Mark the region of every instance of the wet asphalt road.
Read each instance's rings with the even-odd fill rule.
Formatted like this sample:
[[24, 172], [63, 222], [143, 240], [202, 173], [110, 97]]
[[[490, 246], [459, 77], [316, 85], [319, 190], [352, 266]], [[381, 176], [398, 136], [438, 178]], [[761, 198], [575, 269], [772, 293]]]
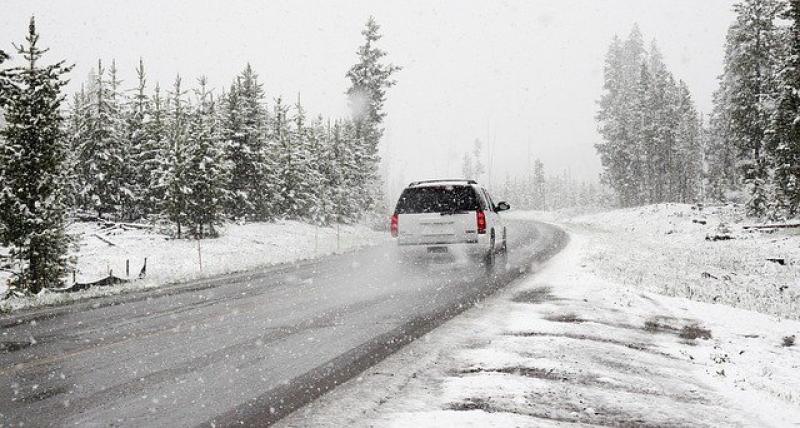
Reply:
[[0, 317], [0, 426], [127, 426], [268, 425], [350, 378], [528, 271], [532, 265], [555, 254], [566, 244], [566, 235], [556, 227], [532, 222], [514, 221], [509, 224], [509, 254], [507, 267], [488, 274], [483, 267], [472, 263], [443, 261], [416, 265], [397, 265], [390, 244], [307, 262], [233, 275], [229, 275], [152, 291], [97, 299], [61, 307], [26, 311]]

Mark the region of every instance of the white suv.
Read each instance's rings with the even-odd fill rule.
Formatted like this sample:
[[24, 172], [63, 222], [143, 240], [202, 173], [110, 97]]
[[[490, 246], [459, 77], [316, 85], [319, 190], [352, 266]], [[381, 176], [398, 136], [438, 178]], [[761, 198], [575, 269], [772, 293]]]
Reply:
[[493, 265], [498, 252], [505, 253], [507, 234], [506, 226], [499, 212], [511, 209], [506, 202], [494, 203], [487, 191], [474, 180], [430, 180], [413, 182], [402, 192], [391, 220], [391, 235], [395, 238], [401, 251], [425, 249], [427, 253], [461, 253], [483, 257], [487, 265]]

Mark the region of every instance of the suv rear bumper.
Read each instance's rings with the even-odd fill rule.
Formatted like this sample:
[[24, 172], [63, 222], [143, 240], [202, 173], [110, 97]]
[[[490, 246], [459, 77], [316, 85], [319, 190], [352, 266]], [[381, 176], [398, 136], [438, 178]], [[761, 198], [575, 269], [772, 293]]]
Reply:
[[421, 243], [417, 244], [413, 243], [405, 243], [398, 241], [397, 249], [401, 256], [408, 257], [415, 257], [438, 256], [449, 255], [457, 257], [462, 256], [472, 257], [485, 255], [489, 248], [489, 239], [468, 242], [456, 243]]

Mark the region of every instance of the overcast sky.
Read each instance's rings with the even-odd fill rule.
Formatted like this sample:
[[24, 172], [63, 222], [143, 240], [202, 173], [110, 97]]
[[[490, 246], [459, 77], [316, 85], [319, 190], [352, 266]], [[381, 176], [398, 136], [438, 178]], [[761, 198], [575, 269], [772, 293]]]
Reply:
[[259, 72], [270, 100], [279, 94], [293, 101], [299, 94], [308, 111], [334, 117], [347, 115], [345, 71], [355, 60], [355, 50], [361, 42], [360, 31], [369, 15], [374, 15], [383, 30], [382, 47], [389, 52], [389, 60], [405, 68], [397, 75], [398, 85], [388, 93], [385, 151], [394, 180], [460, 175], [461, 156], [477, 138], [494, 143], [493, 182], [500, 183], [508, 172], [521, 175], [531, 159], [540, 157], [549, 173], [568, 170], [575, 177], [594, 180], [601, 169], [593, 147], [598, 140], [594, 115], [601, 90], [603, 59], [613, 34], [626, 35], [637, 22], [648, 41], [655, 37], [671, 70], [689, 85], [700, 110], [707, 113], [721, 68], [725, 30], [733, 18], [730, 0], [701, 0], [397, 1], [391, 2], [361, 1], [19, 1], [3, 0], [0, 16], [0, 49], [8, 50], [24, 37], [29, 16], [35, 15], [44, 45], [51, 47], [50, 60], [65, 59], [76, 64], [70, 91], [78, 87], [98, 59], [116, 59], [126, 85], [134, 86], [134, 68], [140, 56], [144, 57], [150, 80], [167, 86], [178, 72], [189, 82], [204, 73], [215, 87], [226, 86], [248, 61]]

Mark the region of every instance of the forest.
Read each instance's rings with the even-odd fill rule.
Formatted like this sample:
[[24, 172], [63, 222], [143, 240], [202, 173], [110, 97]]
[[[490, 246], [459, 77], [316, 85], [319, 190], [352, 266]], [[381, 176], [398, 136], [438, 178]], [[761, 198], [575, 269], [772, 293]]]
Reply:
[[[362, 31], [364, 42], [356, 52], [356, 63], [344, 73], [350, 84], [346, 94], [352, 113], [348, 118], [309, 117], [299, 97], [289, 103], [279, 96], [269, 101], [255, 70], [248, 64], [223, 91], [216, 92], [202, 76], [191, 82], [178, 75], [167, 89], [148, 81], [145, 62], [141, 59], [136, 70], [138, 79], [132, 86], [122, 84], [114, 59], [108, 65], [99, 60], [81, 89], [68, 100], [63, 90], [72, 67], [65, 59], [46, 66], [35, 20], [31, 18], [25, 43], [14, 45], [20, 65], [0, 67], [0, 103], [5, 123], [0, 132], [0, 241], [7, 247], [15, 275], [12, 286], [37, 292], [42, 288], [60, 284], [68, 269], [70, 238], [64, 230], [70, 218], [167, 223], [175, 237], [207, 238], [217, 235], [216, 227], [226, 221], [263, 221], [293, 219], [323, 225], [354, 222], [375, 211], [383, 204], [378, 168], [378, 145], [382, 135], [386, 90], [396, 84], [393, 75], [401, 68], [384, 61], [385, 52], [376, 46], [381, 37], [379, 25], [371, 17]], [[11, 54], [0, 50], [0, 64], [11, 60]]]
[[614, 38], [608, 51], [604, 74], [605, 81], [597, 118], [602, 141], [596, 146], [604, 167], [603, 182], [614, 190], [618, 205], [629, 206], [661, 202], [719, 202], [744, 204], [749, 215], [776, 220], [796, 217], [800, 212], [800, 98], [800, 2], [777, 0], [742, 0], [733, 6], [736, 18], [729, 28], [726, 38], [724, 65], [714, 97], [713, 111], [703, 118], [698, 115], [687, 86], [669, 71], [654, 42], [646, 50], [640, 29], [634, 27], [627, 39]]

